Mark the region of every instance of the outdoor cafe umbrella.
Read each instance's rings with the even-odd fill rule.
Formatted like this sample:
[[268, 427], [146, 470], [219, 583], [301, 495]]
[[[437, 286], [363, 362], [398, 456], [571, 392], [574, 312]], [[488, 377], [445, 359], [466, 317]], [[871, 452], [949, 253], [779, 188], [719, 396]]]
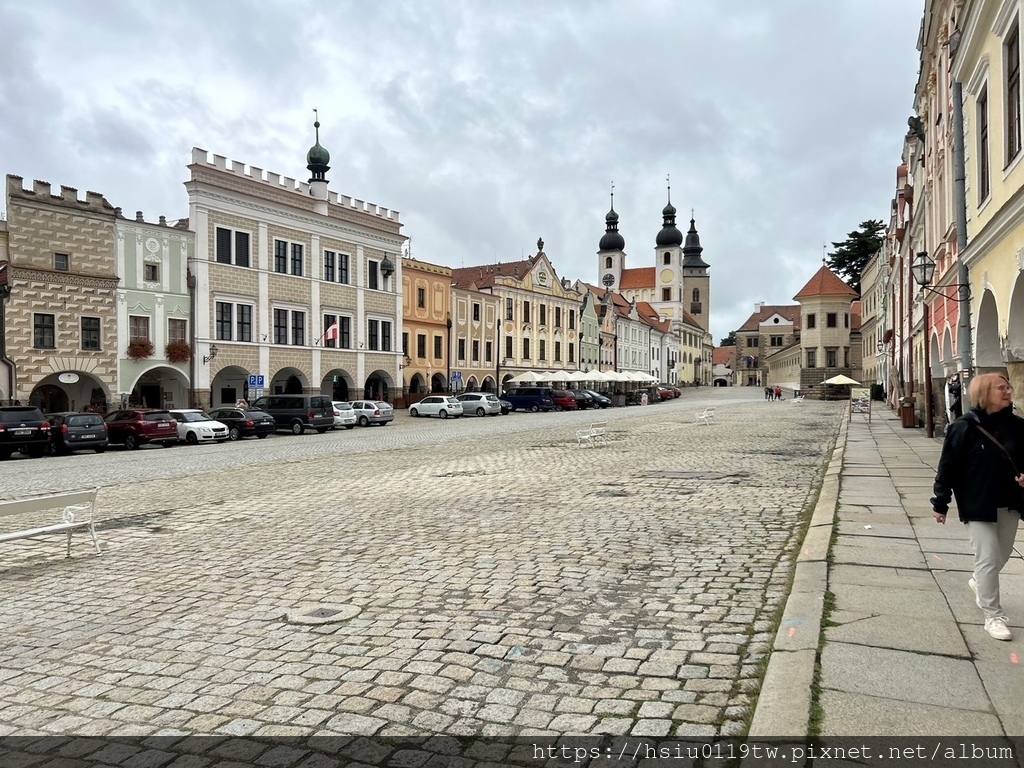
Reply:
[[542, 380], [536, 372], [532, 371], [527, 371], [516, 376], [509, 380], [510, 383], [534, 383]]
[[859, 386], [860, 382], [841, 374], [825, 380], [821, 383], [828, 385], [842, 385]]

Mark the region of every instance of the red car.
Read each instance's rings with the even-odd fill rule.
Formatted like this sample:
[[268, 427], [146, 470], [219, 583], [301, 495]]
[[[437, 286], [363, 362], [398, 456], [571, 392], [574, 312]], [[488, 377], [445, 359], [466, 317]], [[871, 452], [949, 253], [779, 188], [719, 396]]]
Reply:
[[552, 390], [552, 396], [555, 403], [555, 411], [574, 410], [579, 407], [576, 397], [572, 392], [565, 390]]
[[681, 395], [681, 390], [671, 385], [659, 385], [658, 390], [662, 400], [677, 398]]
[[137, 408], [115, 411], [109, 414], [105, 419], [108, 430], [109, 444], [123, 444], [126, 449], [133, 450], [146, 443], [159, 443], [166, 447], [170, 447], [178, 443], [177, 422], [167, 410]]

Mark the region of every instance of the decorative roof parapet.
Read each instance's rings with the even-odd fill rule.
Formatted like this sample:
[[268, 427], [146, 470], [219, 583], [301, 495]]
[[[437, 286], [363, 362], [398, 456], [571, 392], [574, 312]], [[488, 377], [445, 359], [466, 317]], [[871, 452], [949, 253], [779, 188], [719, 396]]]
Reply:
[[[192, 147], [192, 164], [216, 168], [220, 171], [237, 176], [246, 180], [263, 184], [307, 198], [311, 197], [309, 182], [301, 181], [237, 161], [230, 160], [224, 156], [211, 153], [202, 148]], [[384, 219], [400, 224], [400, 212], [395, 210], [329, 191], [327, 203]]]

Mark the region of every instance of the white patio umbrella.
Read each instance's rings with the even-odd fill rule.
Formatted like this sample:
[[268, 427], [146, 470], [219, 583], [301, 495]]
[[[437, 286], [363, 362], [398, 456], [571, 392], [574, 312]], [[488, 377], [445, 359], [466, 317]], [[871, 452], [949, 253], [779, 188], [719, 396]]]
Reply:
[[514, 377], [509, 380], [510, 383], [535, 383], [544, 380], [539, 378], [537, 373], [533, 371], [527, 371]]
[[825, 380], [821, 383], [828, 385], [844, 385], [859, 386], [860, 382], [841, 374]]
[[565, 381], [578, 382], [591, 381], [593, 375], [577, 370], [568, 372]]

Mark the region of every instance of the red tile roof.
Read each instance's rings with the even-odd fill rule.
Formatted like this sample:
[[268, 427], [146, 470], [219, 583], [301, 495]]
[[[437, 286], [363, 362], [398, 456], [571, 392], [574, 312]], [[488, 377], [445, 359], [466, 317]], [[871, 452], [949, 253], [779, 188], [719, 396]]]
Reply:
[[620, 283], [620, 290], [631, 289], [654, 288], [656, 283], [656, 271], [654, 267], [646, 267], [642, 268], [624, 269], [621, 274]]
[[833, 272], [827, 266], [823, 265], [808, 282], [793, 298], [797, 300], [814, 297], [827, 296], [845, 296], [858, 297], [857, 292], [844, 282]]
[[474, 284], [479, 288], [494, 286], [496, 276], [509, 276], [521, 279], [527, 275], [534, 265], [531, 259], [508, 263], [500, 263], [469, 267], [457, 268], [452, 270], [452, 282], [455, 287], [466, 288]]
[[736, 346], [732, 345], [731, 346], [715, 347], [713, 351], [713, 364], [716, 365], [720, 364], [724, 365], [728, 365], [731, 361], [736, 350]]
[[794, 324], [794, 331], [800, 330], [800, 305], [764, 305], [760, 311], [752, 314], [737, 331], [747, 332], [758, 331], [760, 323], [776, 313], [790, 321]]

